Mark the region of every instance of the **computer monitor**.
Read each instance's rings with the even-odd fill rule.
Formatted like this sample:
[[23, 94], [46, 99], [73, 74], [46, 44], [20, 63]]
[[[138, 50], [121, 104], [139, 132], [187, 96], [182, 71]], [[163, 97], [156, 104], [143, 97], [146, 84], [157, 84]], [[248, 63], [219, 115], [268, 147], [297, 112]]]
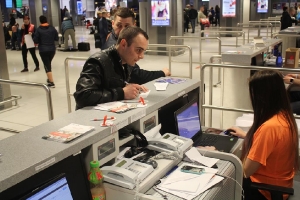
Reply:
[[200, 120], [198, 103], [198, 99], [193, 99], [188, 103], [184, 106], [175, 112], [174, 111], [174, 115], [176, 123], [177, 134], [180, 136], [193, 139], [200, 130], [201, 132], [201, 125]]
[[62, 174], [50, 181], [44, 185], [36, 189], [32, 192], [20, 199], [21, 200], [41, 200], [39, 199], [48, 200], [73, 200], [69, 186], [65, 174]]

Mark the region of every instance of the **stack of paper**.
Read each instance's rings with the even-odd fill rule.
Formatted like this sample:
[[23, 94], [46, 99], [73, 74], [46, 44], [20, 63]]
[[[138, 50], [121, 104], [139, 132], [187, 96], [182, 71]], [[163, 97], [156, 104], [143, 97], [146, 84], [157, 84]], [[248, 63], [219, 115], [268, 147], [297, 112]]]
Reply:
[[154, 83], [154, 85], [157, 91], [165, 91], [168, 85], [168, 82], [164, 83]]
[[[223, 177], [217, 176], [215, 176], [218, 170], [210, 168], [193, 165], [184, 163], [184, 164], [167, 177], [165, 180], [163, 180], [161, 184], [157, 186], [158, 188], [159, 189], [172, 194], [179, 197], [189, 200], [194, 198], [222, 180], [223, 180]], [[201, 175], [188, 173], [184, 172], [181, 172], [181, 168], [185, 165], [200, 168], [198, 167], [204, 168], [205, 172]]]
[[201, 155], [198, 150], [194, 147], [193, 146], [190, 150], [185, 153], [185, 154], [190, 160], [195, 161], [208, 167], [212, 167], [219, 159], [206, 157]]
[[97, 110], [108, 111], [114, 108], [116, 108], [126, 105], [125, 103], [117, 101], [113, 102], [106, 103], [100, 104], [99, 104], [95, 107], [93, 108]]

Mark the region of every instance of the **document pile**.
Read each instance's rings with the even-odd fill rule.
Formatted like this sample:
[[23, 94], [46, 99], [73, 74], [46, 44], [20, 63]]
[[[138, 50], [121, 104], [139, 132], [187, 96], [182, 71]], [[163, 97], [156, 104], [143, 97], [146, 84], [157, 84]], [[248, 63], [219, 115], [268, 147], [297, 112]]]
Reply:
[[88, 126], [71, 123], [71, 124], [68, 125], [62, 128], [57, 131], [51, 132], [51, 133], [47, 135], [42, 137], [43, 139], [55, 141], [65, 143], [69, 142], [81, 136], [86, 133], [90, 132], [90, 131], [94, 130], [94, 127], [92, 126]]
[[165, 91], [166, 90], [169, 83], [168, 82], [162, 83], [158, 82], [160, 83], [154, 83], [154, 85], [157, 91]]
[[118, 113], [123, 113], [129, 110], [137, 108], [137, 104], [128, 104], [121, 102], [108, 102], [110, 103], [99, 104], [95, 107], [94, 108], [94, 109], [104, 111], [106, 111]]
[[[218, 170], [216, 169], [209, 168], [190, 164], [184, 163], [172, 173], [157, 186], [157, 188], [163, 191], [167, 192], [184, 199], [189, 200], [193, 199], [210, 188], [224, 179], [224, 178], [219, 176], [215, 176]], [[181, 169], [182, 168], [188, 166], [197, 168], [201, 167], [204, 171], [201, 175], [197, 174], [182, 172]]]

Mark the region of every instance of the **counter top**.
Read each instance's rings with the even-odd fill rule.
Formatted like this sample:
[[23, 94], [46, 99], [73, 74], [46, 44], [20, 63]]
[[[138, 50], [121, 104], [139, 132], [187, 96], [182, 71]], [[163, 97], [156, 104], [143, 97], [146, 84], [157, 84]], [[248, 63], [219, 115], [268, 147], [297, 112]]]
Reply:
[[249, 43], [236, 48], [230, 51], [223, 52], [222, 55], [222, 62], [237, 63], [244, 64], [251, 64], [251, 59], [257, 55], [258, 55], [268, 50], [269, 46], [273, 46], [278, 44], [282, 42], [282, 40], [280, 39], [266, 39], [268, 40], [264, 40], [265, 47], [254, 47], [254, 43]]
[[[100, 122], [90, 121], [93, 118], [100, 118], [107, 114], [113, 115], [104, 111], [94, 110], [93, 107], [87, 107], [48, 122], [18, 134], [0, 141], [0, 153], [3, 155], [0, 158], [0, 192], [1, 192], [33, 175], [46, 168], [60, 161], [69, 156], [77, 153], [92, 144], [106, 137], [111, 134], [111, 127], [101, 127]], [[117, 118], [114, 122], [115, 125], [120, 124], [119, 128], [126, 126], [126, 123], [121, 123], [127, 120], [129, 124], [134, 122], [130, 120], [137, 120], [139, 115], [146, 112], [146, 115], [153, 112], [163, 106], [192, 90], [200, 87], [200, 81], [198, 80], [187, 79], [187, 81], [180, 84], [169, 84], [166, 91], [156, 91], [152, 81], [144, 85], [151, 91], [147, 99], [149, 102], [147, 108], [138, 108], [122, 114], [114, 114]], [[71, 123], [77, 123], [83, 125], [93, 126], [96, 128], [91, 132], [86, 134], [77, 139], [72, 142], [66, 144], [42, 139], [42, 137], [53, 131], [55, 131]]]

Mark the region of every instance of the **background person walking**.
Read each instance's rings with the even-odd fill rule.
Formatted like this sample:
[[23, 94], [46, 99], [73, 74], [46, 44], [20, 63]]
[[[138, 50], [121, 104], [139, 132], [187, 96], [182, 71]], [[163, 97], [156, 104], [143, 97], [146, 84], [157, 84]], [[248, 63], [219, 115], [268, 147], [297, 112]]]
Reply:
[[39, 19], [41, 24], [38, 28], [35, 35], [34, 39], [34, 43], [39, 44], [39, 52], [44, 65], [44, 66], [47, 76], [48, 87], [50, 87], [54, 88], [55, 86], [52, 73], [51, 64], [52, 60], [54, 57], [56, 49], [55, 45], [55, 41], [58, 41], [58, 33], [56, 29], [52, 26], [47, 23], [47, 18], [43, 15], [39, 17]]

